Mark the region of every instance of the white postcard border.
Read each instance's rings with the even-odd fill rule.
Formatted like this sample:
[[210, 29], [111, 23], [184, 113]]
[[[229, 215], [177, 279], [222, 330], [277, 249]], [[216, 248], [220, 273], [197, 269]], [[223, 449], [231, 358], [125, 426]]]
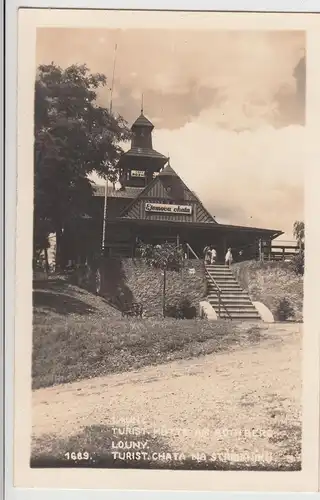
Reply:
[[[304, 363], [305, 381], [305, 385], [315, 390], [315, 382], [317, 385], [317, 393], [319, 397], [319, 343], [318, 339], [319, 331], [318, 325], [314, 322], [315, 316], [314, 312], [317, 311], [318, 304], [317, 303], [318, 289], [315, 284], [315, 280], [319, 284], [320, 273], [317, 266], [319, 251], [318, 222], [317, 217], [308, 216], [306, 222], [307, 239], [309, 243], [307, 246], [307, 265], [308, 269], [306, 273], [305, 280], [306, 299], [305, 300], [305, 329], [309, 328], [315, 331], [316, 335], [305, 336], [304, 349], [314, 355], [312, 358], [313, 374], [310, 370], [310, 356], [307, 363]], [[319, 398], [315, 398], [310, 402], [310, 397], [305, 393], [306, 402], [305, 411], [305, 419], [308, 418], [308, 426], [304, 426], [304, 447], [303, 452], [309, 461], [308, 465], [313, 469], [313, 480], [309, 487], [304, 487], [300, 484], [296, 483], [292, 475], [296, 475], [301, 473], [267, 473], [268, 477], [266, 482], [266, 473], [253, 472], [255, 473], [238, 472], [234, 473], [224, 472], [211, 472], [215, 477], [215, 482], [219, 488], [219, 481], [216, 481], [216, 475], [223, 474], [226, 479], [226, 474], [230, 475], [228, 478], [229, 489], [232, 482], [240, 474], [247, 477], [248, 481], [244, 480], [243, 487], [248, 490], [253, 479], [247, 476], [254, 474], [256, 480], [260, 480], [257, 475], [261, 476], [260, 487], [265, 486], [265, 491], [272, 481], [271, 476], [276, 475], [279, 479], [279, 475], [285, 474], [289, 482], [284, 490], [276, 481], [275, 489], [279, 491], [289, 491], [292, 486], [297, 488], [297, 491], [314, 491], [317, 487], [315, 480], [315, 474], [318, 469], [318, 434], [316, 440], [317, 450], [313, 450], [312, 457], [309, 453], [308, 446], [311, 445], [315, 438], [313, 431], [315, 427], [319, 428]], [[319, 33], [320, 21], [315, 22], [313, 18], [318, 16], [307, 16], [310, 22], [308, 30], [307, 42], [308, 46], [307, 52], [308, 74], [310, 70], [310, 61], [314, 61], [313, 71], [317, 74], [310, 84], [307, 77], [308, 99], [313, 102], [312, 106], [311, 119], [308, 115], [308, 129], [310, 124], [312, 130], [316, 133], [318, 117], [320, 116], [320, 99], [316, 99], [319, 95], [320, 72], [320, 67], [316, 59], [317, 53], [316, 49], [320, 46], [320, 35], [317, 34], [317, 26]], [[17, 248], [17, 282], [18, 290], [16, 296], [16, 303], [19, 304], [19, 296], [25, 304], [25, 280], [29, 278], [25, 263], [30, 256], [31, 245], [29, 245], [27, 251], [23, 257], [19, 252], [19, 243], [23, 240], [22, 233], [23, 228], [27, 227], [26, 220], [26, 214], [28, 213], [30, 223], [30, 200], [30, 191], [28, 196], [26, 190], [30, 188], [30, 176], [28, 179], [22, 171], [19, 181], [19, 185], [25, 189], [20, 191], [19, 199], [20, 213], [24, 215], [18, 221], [18, 227], [22, 230], [18, 231], [19, 237], [16, 242]], [[311, 165], [314, 158], [319, 158], [319, 141], [314, 136], [308, 141], [307, 148], [311, 161], [309, 167], [308, 178], [311, 177], [311, 182], [306, 182], [306, 214], [316, 214], [316, 204], [318, 197], [319, 171], [316, 167]], [[15, 190], [15, 178], [12, 172], [10, 176], [9, 165], [15, 165], [15, 145], [8, 143], [6, 159], [7, 167], [7, 177], [6, 181], [7, 193], [7, 225], [14, 229], [15, 223], [15, 216], [14, 212], [15, 200], [13, 191]], [[162, 483], [161, 475], [165, 473], [172, 476], [173, 471], [117, 471], [111, 470], [112, 476], [118, 476], [118, 480], [109, 486], [120, 488], [124, 486], [121, 476], [124, 474], [133, 480], [133, 476], [137, 477], [137, 473], [142, 472], [145, 480], [146, 472], [156, 474]], [[11, 142], [13, 141], [15, 133], [15, 113], [12, 105], [15, 97], [13, 92], [15, 79], [15, 70], [9, 72], [9, 76], [7, 76], [7, 89], [8, 87], [8, 82], [11, 87], [11, 92], [9, 86], [9, 93], [11, 120], [11, 125], [9, 120], [9, 127], [11, 134]], [[179, 475], [181, 480], [179, 489], [187, 487], [191, 491], [195, 482], [198, 483], [199, 477], [194, 475], [208, 475], [208, 472], [196, 472], [180, 471], [173, 474]], [[13, 250], [14, 246], [13, 231], [7, 237], [6, 246], [6, 267], [7, 275], [14, 274], [14, 267]], [[31, 103], [24, 98], [20, 103], [23, 108], [20, 108], [19, 118], [27, 119], [29, 124], [30, 112], [30, 106], [33, 107], [33, 100]], [[19, 147], [22, 161], [26, 162], [26, 152], [28, 147], [24, 141], [30, 140], [30, 132], [25, 132]], [[61, 475], [61, 471], [52, 471], [56, 474], [51, 474], [46, 471], [45, 474], [52, 477], [50, 486], [48, 481], [40, 482], [39, 486], [45, 488], [57, 485], [57, 472]], [[13, 338], [6, 341], [6, 359], [12, 359], [13, 349]], [[6, 291], [6, 297], [13, 305], [14, 291], [7, 286]], [[21, 424], [26, 425], [26, 418], [19, 418], [20, 411], [18, 411], [17, 421], [18, 425], [17, 430], [22, 430]], [[22, 316], [17, 318], [17, 326], [26, 324], [25, 310]], [[6, 331], [12, 331], [12, 316], [8, 318], [8, 308], [7, 315]], [[158, 481], [150, 480], [149, 487], [160, 489], [162, 485]], [[13, 429], [7, 413], [7, 430], [9, 430], [8, 437], [10, 441], [10, 433]], [[6, 404], [10, 406], [13, 401], [13, 395], [11, 391], [7, 396]], [[76, 471], [68, 471], [68, 473], [75, 472], [79, 475], [82, 475], [82, 480], [87, 474], [83, 469]], [[12, 374], [12, 368], [7, 364], [6, 369], [7, 381]], [[90, 470], [90, 476], [94, 477], [97, 472], [106, 475], [106, 471], [96, 471]], [[286, 29], [289, 29], [291, 24], [289, 15], [286, 20]], [[83, 481], [72, 483], [80, 487], [86, 487]], [[21, 344], [16, 344], [17, 350], [21, 349], [20, 354], [22, 354], [23, 341]], [[24, 349], [23, 353], [25, 361], [30, 353]], [[22, 456], [24, 451], [19, 450], [19, 443], [15, 451]], [[127, 481], [127, 488], [134, 488], [133, 483]], [[33, 35], [29, 33], [28, 47], [30, 50], [30, 43]], [[26, 63], [21, 65], [21, 71], [26, 70]], [[59, 487], [65, 486], [59, 477]], [[33, 71], [29, 68], [29, 79], [31, 73], [33, 78]], [[12, 193], [12, 197], [8, 200], [8, 192]], [[39, 473], [43, 476], [44, 472], [40, 471], [30, 471]], [[25, 485], [31, 487], [36, 483], [30, 483]], [[175, 489], [171, 483], [168, 489]], [[239, 482], [237, 485], [237, 491], [239, 491]], [[51, 16], [58, 13], [51, 12]], [[87, 20], [89, 13], [85, 13]], [[51, 17], [49, 24], [53, 24]], [[187, 476], [192, 477], [190, 482]], [[44, 12], [43, 10], [40, 15], [43, 16]], [[139, 498], [141, 498], [141, 492], [139, 492]], [[137, 488], [138, 483], [134, 481]], [[65, 7], [67, 2], [63, 2]], [[316, 53], [312, 55], [314, 49]], [[10, 60], [14, 62], [14, 57]], [[15, 489], [17, 492], [22, 490]], [[311, 436], [308, 431], [311, 430]], [[165, 4], [163, 1], [162, 8]], [[28, 41], [24, 40], [25, 44]], [[95, 482], [95, 479], [90, 480]], [[186, 491], [183, 495], [186, 496]], [[171, 2], [171, 9], [173, 5]], [[101, 18], [101, 11], [99, 14]], [[30, 15], [31, 11], [27, 14]], [[317, 63], [319, 68], [317, 69]], [[11, 279], [11, 285], [13, 284]]]

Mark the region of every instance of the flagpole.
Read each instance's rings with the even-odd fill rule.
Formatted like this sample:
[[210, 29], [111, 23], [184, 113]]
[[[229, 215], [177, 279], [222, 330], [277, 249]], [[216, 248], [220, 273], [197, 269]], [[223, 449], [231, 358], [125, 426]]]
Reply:
[[[103, 224], [102, 245], [102, 251], [103, 255], [105, 254], [106, 242], [106, 232], [107, 212], [108, 190], [108, 176], [106, 177], [105, 190], [104, 203], [103, 220]], [[111, 86], [110, 90], [110, 94], [109, 113], [111, 116], [112, 112], [112, 105], [114, 82], [116, 63], [116, 58], [117, 44], [115, 44], [114, 53], [113, 69]]]

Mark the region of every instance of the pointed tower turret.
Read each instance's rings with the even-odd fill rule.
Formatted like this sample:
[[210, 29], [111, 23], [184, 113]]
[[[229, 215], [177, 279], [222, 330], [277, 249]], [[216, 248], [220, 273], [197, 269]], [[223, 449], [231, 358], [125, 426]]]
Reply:
[[144, 187], [157, 175], [167, 162], [168, 158], [153, 149], [152, 138], [152, 134], [154, 126], [150, 120], [144, 115], [143, 106], [141, 106], [141, 113], [131, 127], [132, 134], [131, 143], [131, 147], [127, 152], [123, 154], [119, 161], [120, 175], [120, 180], [123, 189], [127, 186]]
[[133, 124], [131, 128], [132, 134], [132, 147], [148, 148], [152, 150], [152, 132], [154, 128], [153, 124], [145, 117], [141, 109], [141, 114]]

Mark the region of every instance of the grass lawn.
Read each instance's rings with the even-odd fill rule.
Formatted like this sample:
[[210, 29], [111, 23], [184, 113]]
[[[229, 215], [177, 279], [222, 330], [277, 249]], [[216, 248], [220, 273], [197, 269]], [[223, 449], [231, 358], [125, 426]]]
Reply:
[[34, 291], [33, 365], [33, 389], [109, 374], [126, 371], [149, 365], [155, 365], [178, 359], [186, 359], [201, 355], [217, 352], [239, 346], [259, 342], [263, 336], [257, 327], [248, 325], [245, 329], [240, 329], [234, 324], [226, 322], [211, 323], [204, 320], [175, 320], [170, 318], [126, 319], [122, 318], [119, 312], [106, 303], [101, 297], [97, 297], [79, 288], [61, 281], [38, 286]]

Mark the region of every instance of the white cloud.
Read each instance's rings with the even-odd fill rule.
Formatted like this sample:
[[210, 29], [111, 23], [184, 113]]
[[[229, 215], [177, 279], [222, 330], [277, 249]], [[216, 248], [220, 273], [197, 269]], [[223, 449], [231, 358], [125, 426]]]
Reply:
[[196, 122], [190, 123], [178, 130], [156, 130], [154, 136], [154, 147], [160, 151], [170, 151], [171, 166], [180, 174], [191, 189], [195, 190], [209, 210], [222, 222], [236, 224], [251, 225], [283, 230], [288, 238], [292, 238], [292, 226], [294, 221], [303, 217], [303, 159], [304, 127], [294, 126], [280, 129], [264, 126], [252, 131], [246, 131], [238, 133], [208, 125], [206, 120], [202, 121], [201, 116]]

